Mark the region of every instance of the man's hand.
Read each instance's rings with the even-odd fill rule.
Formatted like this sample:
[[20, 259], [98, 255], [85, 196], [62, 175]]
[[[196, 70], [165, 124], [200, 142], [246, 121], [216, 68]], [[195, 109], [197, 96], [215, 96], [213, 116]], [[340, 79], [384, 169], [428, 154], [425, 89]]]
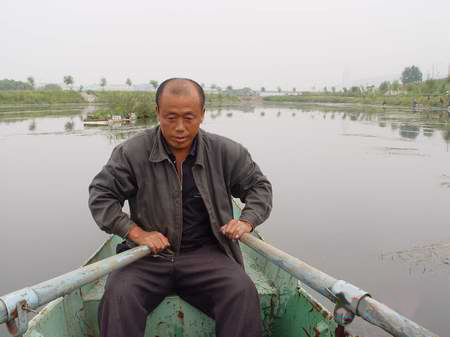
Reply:
[[139, 226], [135, 225], [129, 230], [127, 237], [134, 242], [139, 245], [146, 245], [150, 249], [153, 254], [156, 254], [171, 246], [168, 240], [164, 235], [159, 232], [155, 231], [149, 232], [142, 230]]
[[232, 219], [220, 229], [222, 233], [223, 234], [230, 239], [235, 240], [239, 239], [244, 233], [248, 233], [252, 231], [253, 227], [252, 225], [246, 222], [245, 221]]

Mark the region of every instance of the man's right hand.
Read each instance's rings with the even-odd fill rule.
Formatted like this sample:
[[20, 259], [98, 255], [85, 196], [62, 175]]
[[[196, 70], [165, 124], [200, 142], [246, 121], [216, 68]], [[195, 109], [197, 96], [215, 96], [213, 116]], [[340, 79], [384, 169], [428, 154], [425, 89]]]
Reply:
[[127, 237], [135, 243], [139, 245], [146, 245], [150, 249], [153, 254], [156, 254], [171, 246], [168, 240], [164, 235], [159, 232], [155, 231], [149, 232], [142, 230], [139, 226], [135, 225], [128, 231]]

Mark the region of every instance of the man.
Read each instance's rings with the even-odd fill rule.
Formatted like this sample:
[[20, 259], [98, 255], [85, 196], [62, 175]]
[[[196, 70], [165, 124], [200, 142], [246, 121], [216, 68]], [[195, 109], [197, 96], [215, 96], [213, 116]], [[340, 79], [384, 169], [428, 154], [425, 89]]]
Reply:
[[[118, 247], [118, 252], [137, 245], [147, 245], [153, 254], [143, 258], [109, 275], [99, 310], [99, 324], [101, 337], [144, 337], [147, 315], [169, 294], [174, 293], [216, 320], [216, 336], [221, 337], [261, 337], [261, 327], [258, 295], [254, 285], [243, 269], [243, 262], [238, 240], [244, 233], [249, 233], [269, 216], [272, 204], [272, 186], [243, 146], [224, 137], [208, 133], [199, 128], [204, 116], [205, 96], [200, 84], [188, 79], [169, 79], [161, 84], [156, 94], [156, 113], [161, 125], [144, 131], [124, 142], [115, 148], [108, 162], [90, 185], [89, 205], [94, 218], [102, 230], [119, 235], [127, 240]], [[245, 204], [239, 221], [232, 219], [232, 197], [240, 198]], [[129, 201], [130, 217], [121, 210], [125, 200]]]

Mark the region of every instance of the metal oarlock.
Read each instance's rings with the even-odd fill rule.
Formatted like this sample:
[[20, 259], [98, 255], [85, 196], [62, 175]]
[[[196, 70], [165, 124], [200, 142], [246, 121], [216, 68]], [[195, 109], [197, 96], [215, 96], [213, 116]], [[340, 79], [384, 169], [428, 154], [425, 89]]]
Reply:
[[16, 312], [17, 318], [11, 320], [6, 323], [8, 331], [13, 337], [17, 337], [21, 336], [26, 332], [28, 328], [28, 324], [29, 320], [28, 319], [27, 307], [27, 303], [25, 300], [21, 300], [23, 301], [18, 302], [16, 307], [14, 311]]

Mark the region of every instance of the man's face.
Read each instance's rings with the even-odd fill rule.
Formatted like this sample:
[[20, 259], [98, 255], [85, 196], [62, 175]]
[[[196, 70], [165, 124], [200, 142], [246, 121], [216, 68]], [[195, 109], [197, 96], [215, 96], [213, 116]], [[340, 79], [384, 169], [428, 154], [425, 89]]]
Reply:
[[156, 110], [158, 118], [160, 122], [160, 127], [164, 137], [171, 149], [174, 153], [189, 150], [193, 140], [197, 134], [200, 125], [203, 120], [204, 115], [204, 111], [201, 106], [199, 97], [195, 91], [190, 95], [174, 95], [169, 92], [164, 92], [160, 99], [160, 103]]

